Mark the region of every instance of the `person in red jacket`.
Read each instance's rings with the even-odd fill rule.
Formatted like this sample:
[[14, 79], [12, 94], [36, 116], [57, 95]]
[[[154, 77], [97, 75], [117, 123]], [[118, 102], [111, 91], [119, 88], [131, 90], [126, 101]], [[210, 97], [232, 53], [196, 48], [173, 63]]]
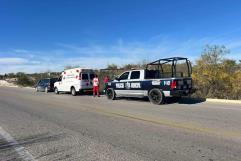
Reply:
[[99, 96], [100, 98], [99, 91], [99, 80], [97, 75], [95, 75], [95, 77], [93, 79], [93, 96], [95, 97], [97, 93], [98, 98]]
[[104, 89], [104, 93], [106, 93], [108, 85], [109, 80], [109, 76], [107, 74], [104, 79], [104, 83], [105, 87]]

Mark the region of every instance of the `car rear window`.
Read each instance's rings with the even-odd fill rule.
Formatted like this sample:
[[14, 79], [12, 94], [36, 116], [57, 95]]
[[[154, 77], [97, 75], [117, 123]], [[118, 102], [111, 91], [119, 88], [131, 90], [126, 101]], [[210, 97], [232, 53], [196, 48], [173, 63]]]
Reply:
[[83, 74], [83, 72], [81, 76], [82, 80], [88, 80], [89, 78], [88, 79], [88, 74]]
[[51, 83], [56, 83], [54, 82], [58, 81], [58, 78], [51, 78], [50, 82], [51, 80]]
[[49, 83], [50, 79], [43, 79], [42, 82], [45, 83]]

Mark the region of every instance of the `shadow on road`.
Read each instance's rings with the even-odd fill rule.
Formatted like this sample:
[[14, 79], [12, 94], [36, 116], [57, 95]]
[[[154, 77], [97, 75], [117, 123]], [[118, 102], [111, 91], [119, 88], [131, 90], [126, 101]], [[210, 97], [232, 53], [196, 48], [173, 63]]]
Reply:
[[184, 98], [180, 99], [177, 103], [182, 104], [196, 104], [201, 103], [206, 101], [206, 98]]
[[[166, 98], [165, 103], [166, 104], [186, 104], [188, 105], [201, 103], [206, 101], [206, 99], [204, 98], [191, 98], [186, 97], [182, 98], [179, 98], [181, 99], [175, 98]], [[147, 98], [132, 98], [120, 97], [122, 98], [117, 98], [117, 100], [123, 100], [132, 101], [145, 102], [149, 102], [149, 99]]]

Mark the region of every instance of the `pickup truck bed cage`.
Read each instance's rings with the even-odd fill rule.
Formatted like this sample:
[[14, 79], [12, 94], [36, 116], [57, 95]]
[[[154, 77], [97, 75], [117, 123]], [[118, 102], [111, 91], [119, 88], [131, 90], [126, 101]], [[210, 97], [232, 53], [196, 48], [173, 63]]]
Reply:
[[163, 66], [163, 65], [167, 64], [171, 64], [171, 75], [172, 77], [176, 77], [177, 76], [177, 72], [176, 68], [178, 60], [179, 61], [185, 61], [186, 64], [188, 69], [188, 76], [190, 77], [192, 72], [191, 63], [187, 58], [181, 57], [171, 57], [169, 58], [159, 59], [150, 63], [149, 62], [146, 66], [146, 70], [152, 66], [155, 66], [155, 69], [157, 66], [157, 70], [158, 70], [162, 73], [164, 73]]

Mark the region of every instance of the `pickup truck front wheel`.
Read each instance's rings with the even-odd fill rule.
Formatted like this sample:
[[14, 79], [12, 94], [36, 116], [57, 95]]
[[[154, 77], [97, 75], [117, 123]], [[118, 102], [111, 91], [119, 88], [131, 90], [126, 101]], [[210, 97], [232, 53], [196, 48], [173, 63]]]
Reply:
[[154, 88], [150, 90], [148, 94], [148, 97], [151, 103], [152, 102], [154, 104], [155, 104], [159, 105], [164, 103], [164, 96], [161, 90], [156, 88]]
[[113, 89], [109, 88], [108, 90], [107, 88], [106, 94], [107, 98], [111, 100], [114, 100], [116, 98], [115, 91]]

